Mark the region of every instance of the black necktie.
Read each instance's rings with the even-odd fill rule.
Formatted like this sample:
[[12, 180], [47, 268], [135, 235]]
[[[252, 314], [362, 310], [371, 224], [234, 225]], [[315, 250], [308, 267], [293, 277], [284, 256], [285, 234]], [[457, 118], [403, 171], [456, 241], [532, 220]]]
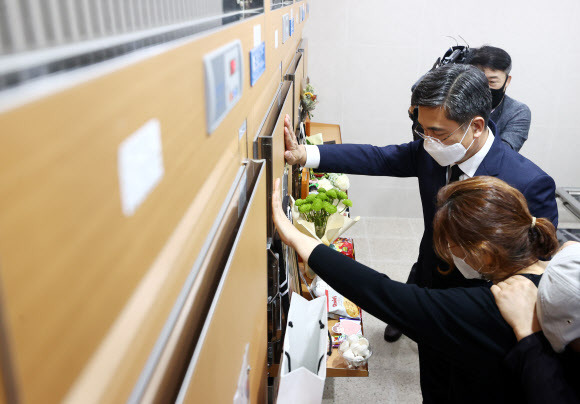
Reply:
[[450, 183], [457, 181], [458, 181], [461, 175], [464, 174], [457, 164], [456, 164], [452, 166], [451, 170], [451, 174], [449, 182]]

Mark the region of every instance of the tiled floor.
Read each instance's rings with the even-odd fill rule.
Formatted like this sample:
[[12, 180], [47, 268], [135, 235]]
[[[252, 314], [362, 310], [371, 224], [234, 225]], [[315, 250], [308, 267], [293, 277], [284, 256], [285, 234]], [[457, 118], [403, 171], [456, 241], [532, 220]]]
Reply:
[[[363, 318], [366, 336], [369, 340], [374, 354], [369, 361], [369, 378], [326, 378], [323, 403], [421, 403], [422, 399], [419, 384], [419, 373], [417, 347], [415, 343], [404, 336], [396, 343], [386, 343], [383, 338], [385, 323], [366, 313]], [[357, 261], [386, 274], [393, 279], [404, 282], [418, 254], [419, 244], [423, 229], [423, 219], [364, 217], [344, 235], [354, 238]]]

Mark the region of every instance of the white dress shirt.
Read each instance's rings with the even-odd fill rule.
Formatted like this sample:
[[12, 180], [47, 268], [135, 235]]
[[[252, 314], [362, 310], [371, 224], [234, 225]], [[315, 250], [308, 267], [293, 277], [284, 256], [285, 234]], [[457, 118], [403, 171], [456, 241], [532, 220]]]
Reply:
[[[486, 141], [482, 148], [475, 154], [467, 160], [459, 164], [458, 165], [463, 173], [458, 179], [461, 180], [472, 178], [483, 160], [491, 148], [495, 137], [494, 136], [492, 130], [488, 127], [488, 136]], [[454, 164], [447, 167], [447, 179], [449, 180], [451, 173], [451, 168]]]
[[309, 168], [318, 168], [320, 163], [320, 153], [318, 147], [319, 146], [311, 145], [305, 145], [306, 151], [306, 162], [304, 167]]

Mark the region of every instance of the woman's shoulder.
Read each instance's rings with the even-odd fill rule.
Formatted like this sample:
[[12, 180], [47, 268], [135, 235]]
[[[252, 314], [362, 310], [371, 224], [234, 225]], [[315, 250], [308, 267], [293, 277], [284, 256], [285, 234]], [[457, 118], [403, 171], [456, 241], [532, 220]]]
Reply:
[[542, 275], [540, 274], [528, 274], [522, 273], [524, 274], [518, 274], [528, 279], [533, 282], [536, 286], [537, 287], [541, 279]]

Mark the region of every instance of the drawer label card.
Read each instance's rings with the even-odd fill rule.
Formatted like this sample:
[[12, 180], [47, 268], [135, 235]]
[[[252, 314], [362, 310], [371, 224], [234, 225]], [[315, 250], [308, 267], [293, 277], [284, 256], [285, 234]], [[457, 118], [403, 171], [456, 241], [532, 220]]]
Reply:
[[289, 39], [290, 35], [290, 18], [289, 14], [284, 14], [282, 17], [282, 27], [283, 25], [282, 32], [282, 44], [283, 44]]
[[151, 119], [135, 132], [123, 141], [118, 149], [118, 170], [122, 210], [125, 216], [132, 216], [147, 197], [161, 180], [164, 174], [160, 123], [158, 119]]

